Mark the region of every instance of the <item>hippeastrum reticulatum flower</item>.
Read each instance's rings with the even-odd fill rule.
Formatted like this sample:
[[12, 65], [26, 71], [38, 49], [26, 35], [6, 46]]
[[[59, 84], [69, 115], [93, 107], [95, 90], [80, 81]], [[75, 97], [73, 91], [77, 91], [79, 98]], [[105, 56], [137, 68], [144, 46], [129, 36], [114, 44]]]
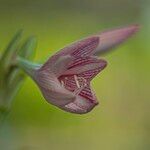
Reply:
[[91, 36], [82, 40], [76, 42], [62, 49], [54, 55], [47, 60], [43, 65], [34, 65], [20, 58], [18, 60], [19, 65], [32, 77], [37, 84], [41, 90], [43, 95], [48, 102], [64, 110], [69, 112], [81, 114], [86, 113], [92, 110], [98, 103], [97, 99], [90, 85], [90, 81], [102, 70], [106, 67], [107, 63], [106, 61], [97, 57], [98, 56], [103, 53], [118, 45], [129, 37], [133, 34], [138, 30], [138, 25], [133, 25], [131, 26], [122, 28], [108, 31], [103, 33]]

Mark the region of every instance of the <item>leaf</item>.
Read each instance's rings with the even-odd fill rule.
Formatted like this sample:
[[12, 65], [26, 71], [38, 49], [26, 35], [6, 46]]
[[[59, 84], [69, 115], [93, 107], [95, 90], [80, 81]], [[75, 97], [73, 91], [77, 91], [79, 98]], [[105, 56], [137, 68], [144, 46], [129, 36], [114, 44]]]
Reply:
[[35, 50], [37, 46], [37, 39], [35, 37], [31, 37], [29, 38], [28, 38], [21, 48], [20, 47], [19, 54], [20, 56], [25, 59], [32, 60], [35, 55]]
[[6, 49], [5, 49], [3, 54], [1, 58], [1, 63], [2, 63], [4, 68], [7, 69], [9, 66], [11, 62], [11, 60], [15, 53], [16, 55], [18, 47], [23, 31], [22, 29], [18, 31], [9, 43]]
[[[18, 51], [17, 57], [18, 55], [20, 56], [24, 59], [28, 59], [32, 60], [35, 54], [35, 50], [37, 46], [37, 41], [35, 37], [31, 37], [26, 40], [26, 41]], [[17, 87], [17, 84], [18, 86], [20, 81], [24, 79], [24, 75], [20, 69], [18, 67], [14, 66], [13, 66], [9, 68], [10, 72], [9, 70], [7, 77], [9, 87]]]

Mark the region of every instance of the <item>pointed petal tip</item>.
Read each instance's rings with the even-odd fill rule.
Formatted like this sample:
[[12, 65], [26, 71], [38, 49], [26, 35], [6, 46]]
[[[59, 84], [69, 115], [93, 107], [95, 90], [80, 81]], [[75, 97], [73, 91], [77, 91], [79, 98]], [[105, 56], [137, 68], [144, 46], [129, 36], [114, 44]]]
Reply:
[[64, 106], [66, 107], [62, 107], [60, 108], [68, 112], [81, 115], [84, 114], [86, 114], [92, 111], [99, 103], [96, 99], [95, 101], [89, 102], [91, 103], [86, 103], [84, 106], [83, 103], [77, 103], [77, 101], [74, 103], [69, 103], [71, 104]]
[[136, 33], [138, 31], [139, 31], [140, 26], [137, 24], [134, 24], [127, 26], [114, 29], [108, 30], [98, 34], [97, 36], [101, 37], [100, 38], [100, 42], [96, 49], [95, 50], [94, 55], [98, 56], [101, 55], [101, 54], [106, 52], [119, 45], [125, 41], [130, 37]]
[[100, 59], [100, 68], [103, 69], [108, 65], [107, 61], [103, 59]]
[[81, 114], [86, 114], [90, 112], [98, 105], [99, 105], [99, 102], [97, 100], [96, 103], [95, 101], [91, 107], [90, 107], [83, 113]]
[[99, 103], [100, 102], [96, 101], [94, 102], [95, 106], [99, 105]]
[[139, 31], [140, 27], [140, 25], [138, 24], [135, 24], [128, 26], [135, 32]]
[[124, 28], [124, 30], [128, 33], [126, 34], [131, 35], [139, 31], [140, 27], [140, 25], [136, 24], [132, 24], [134, 25], [130, 25]]

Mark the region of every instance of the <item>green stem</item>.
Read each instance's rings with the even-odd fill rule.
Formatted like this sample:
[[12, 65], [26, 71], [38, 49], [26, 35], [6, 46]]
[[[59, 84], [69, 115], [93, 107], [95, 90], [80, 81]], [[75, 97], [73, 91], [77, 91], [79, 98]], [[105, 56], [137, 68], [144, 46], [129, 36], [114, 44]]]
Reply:
[[[10, 81], [10, 79], [5, 75], [5, 76], [1, 74], [0, 77], [0, 112], [5, 112], [9, 110], [12, 100], [16, 94], [16, 93], [18, 90], [20, 86], [19, 85], [21, 84], [24, 77], [25, 76], [21, 75], [18, 71], [17, 73], [19, 73], [19, 76], [16, 76], [16, 78], [13, 78], [13, 75], [12, 77], [9, 72], [9, 75], [10, 77], [14, 79], [12, 80], [14, 81]], [[16, 58], [14, 64], [12, 64], [16, 67], [17, 66], [24, 70], [30, 77], [34, 79], [35, 76], [34, 75], [36, 71], [40, 66], [40, 65], [32, 63], [28, 61], [27, 60], [20, 57], [17, 57], [17, 60]], [[2, 69], [1, 67], [0, 70]], [[9, 80], [10, 82], [9, 84]]]
[[35, 71], [41, 67], [41, 65], [40, 64], [36, 64], [29, 61], [20, 57], [17, 57], [16, 61], [16, 65], [18, 66], [26, 72], [29, 76], [33, 78]]

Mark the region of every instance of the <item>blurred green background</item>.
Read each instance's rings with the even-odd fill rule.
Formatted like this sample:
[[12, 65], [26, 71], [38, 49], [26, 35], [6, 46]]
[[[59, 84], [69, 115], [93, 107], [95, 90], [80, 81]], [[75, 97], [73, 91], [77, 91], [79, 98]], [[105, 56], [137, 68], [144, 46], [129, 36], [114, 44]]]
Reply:
[[85, 115], [76, 115], [65, 112], [47, 103], [43, 98], [39, 90], [33, 81], [29, 77], [25, 82], [12, 105], [12, 108], [5, 124], [0, 132], [0, 150], [89, 150], [142, 150], [150, 150], [150, 66], [150, 45], [149, 41], [150, 37], [150, 1], [143, 0], [53, 0], [0, 0], [0, 50], [4, 49], [6, 45], [16, 31], [21, 28], [25, 30], [24, 38], [30, 35], [35, 35], [38, 39], [38, 44], [35, 61], [42, 62], [61, 48], [70, 43], [81, 38], [105, 29], [136, 23], [140, 24], [141, 28], [139, 33], [124, 44], [117, 48], [117, 50], [110, 53], [103, 57], [108, 60], [109, 64], [107, 68], [98, 76], [94, 79], [92, 83], [100, 103], [93, 111]]

